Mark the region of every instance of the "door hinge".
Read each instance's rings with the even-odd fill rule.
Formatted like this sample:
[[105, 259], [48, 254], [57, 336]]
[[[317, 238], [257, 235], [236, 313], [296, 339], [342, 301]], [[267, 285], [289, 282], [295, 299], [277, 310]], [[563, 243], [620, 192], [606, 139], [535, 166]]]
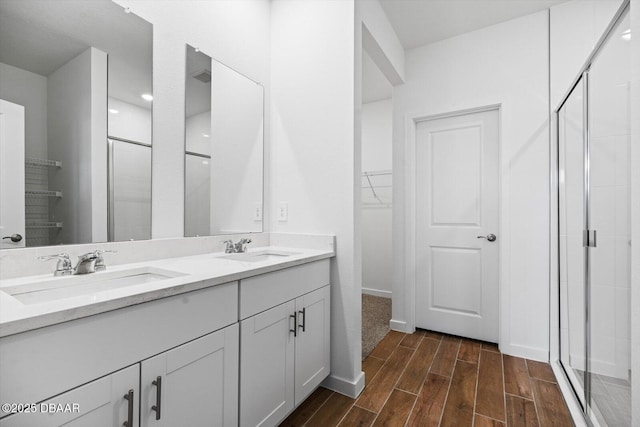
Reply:
[[583, 230], [583, 246], [586, 247], [593, 247], [595, 248], [597, 246], [596, 241], [596, 230]]

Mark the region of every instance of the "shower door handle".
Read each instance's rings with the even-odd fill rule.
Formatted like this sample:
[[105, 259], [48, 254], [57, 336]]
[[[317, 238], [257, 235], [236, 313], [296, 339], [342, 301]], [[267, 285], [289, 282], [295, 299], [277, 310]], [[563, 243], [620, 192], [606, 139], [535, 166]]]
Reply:
[[495, 234], [489, 234], [486, 236], [477, 236], [478, 239], [486, 239], [490, 242], [492, 242], [496, 241], [497, 238]]

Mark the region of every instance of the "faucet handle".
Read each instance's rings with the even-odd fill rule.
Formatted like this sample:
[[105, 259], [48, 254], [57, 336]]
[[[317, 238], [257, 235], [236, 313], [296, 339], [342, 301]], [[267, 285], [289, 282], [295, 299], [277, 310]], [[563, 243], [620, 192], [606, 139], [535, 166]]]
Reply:
[[252, 242], [252, 239], [242, 238], [235, 244], [236, 252], [238, 252], [242, 253], [246, 252], [247, 246], [248, 244]]
[[54, 276], [70, 275], [73, 273], [73, 269], [71, 261], [69, 255], [66, 253], [59, 253], [61, 254], [47, 255], [38, 257], [39, 260], [44, 261], [53, 260], [57, 260], [56, 270], [54, 272]]
[[93, 252], [94, 253], [97, 255], [100, 255], [106, 253], [116, 253], [119, 251], [111, 250], [98, 249]]
[[106, 270], [106, 264], [104, 263], [104, 259], [102, 255], [102, 254], [107, 253], [116, 253], [118, 252], [114, 250], [110, 250], [98, 249], [93, 252], [97, 257], [96, 262], [94, 267], [96, 272], [97, 271], [102, 271]]
[[226, 245], [225, 249], [225, 253], [231, 253], [235, 252], [234, 244], [232, 240], [225, 240], [223, 243]]

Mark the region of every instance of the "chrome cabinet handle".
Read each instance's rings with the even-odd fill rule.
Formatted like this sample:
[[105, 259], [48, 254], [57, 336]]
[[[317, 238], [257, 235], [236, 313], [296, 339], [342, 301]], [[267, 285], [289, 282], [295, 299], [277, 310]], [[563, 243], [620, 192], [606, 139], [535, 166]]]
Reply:
[[156, 412], [156, 416], [155, 419], [160, 421], [161, 417], [161, 405], [162, 383], [162, 378], [161, 376], [157, 376], [156, 380], [152, 381], [152, 385], [156, 386], [156, 405], [153, 405], [151, 409]]
[[305, 325], [306, 327], [306, 307], [305, 307], [297, 313], [302, 314], [302, 322], [297, 326], [302, 329], [302, 333], [306, 331]]
[[490, 242], [492, 242], [496, 240], [497, 238], [495, 234], [490, 234], [486, 236], [477, 236], [478, 239], [486, 239]]
[[17, 234], [13, 234], [10, 236], [6, 236], [2, 237], [3, 241], [5, 239], [9, 239], [13, 242], [15, 243], [20, 242], [23, 238], [21, 234], [15, 233]]
[[127, 422], [126, 420], [123, 424], [124, 427], [132, 427], [134, 426], [133, 422], [134, 404], [134, 393], [133, 389], [130, 389], [127, 394], [124, 395], [124, 399], [128, 401]]
[[294, 320], [294, 325], [293, 329], [290, 329], [289, 332], [293, 332], [295, 338], [296, 337], [297, 337], [298, 322], [297, 321], [297, 316], [294, 312], [294, 314], [289, 315], [289, 318], [293, 318]]

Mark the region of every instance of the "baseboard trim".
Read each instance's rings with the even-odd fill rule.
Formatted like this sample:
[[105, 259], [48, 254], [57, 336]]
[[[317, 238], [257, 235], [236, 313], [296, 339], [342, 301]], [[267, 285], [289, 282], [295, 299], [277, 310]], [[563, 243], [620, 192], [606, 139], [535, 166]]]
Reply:
[[365, 377], [364, 372], [360, 372], [357, 378], [353, 382], [343, 378], [332, 375], [328, 376], [322, 383], [323, 387], [347, 396], [354, 399], [358, 397], [364, 388], [365, 384]]
[[393, 319], [391, 319], [390, 322], [390, 329], [392, 330], [410, 334], [411, 334], [416, 331], [414, 330], [410, 330], [409, 326], [408, 326], [407, 322]]
[[362, 287], [362, 293], [365, 294], [380, 297], [391, 299], [392, 297], [392, 292], [390, 291], [381, 290], [370, 288]]
[[512, 356], [525, 358], [529, 359], [543, 362], [548, 363], [549, 359], [549, 353], [547, 349], [537, 348], [525, 346], [517, 345], [508, 345], [500, 343], [499, 348], [502, 353]]

